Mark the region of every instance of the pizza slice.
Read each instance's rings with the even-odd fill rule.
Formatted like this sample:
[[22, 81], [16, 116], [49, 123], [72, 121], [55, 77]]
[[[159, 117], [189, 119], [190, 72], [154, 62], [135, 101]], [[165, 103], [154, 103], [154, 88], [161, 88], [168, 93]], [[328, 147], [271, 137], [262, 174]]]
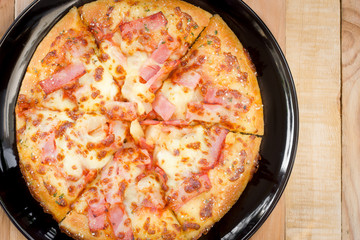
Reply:
[[113, 154], [122, 146], [128, 131], [128, 124], [120, 121], [110, 121], [105, 116], [101, 115], [82, 113], [76, 115], [65, 112], [41, 109], [31, 109], [19, 113], [17, 121], [18, 130], [17, 131], [18, 147], [20, 158], [20, 167], [33, 196], [41, 203], [45, 210], [52, 214], [57, 221], [61, 220], [69, 210], [72, 202], [76, 199], [79, 194], [97, 175], [99, 170], [108, 162], [113, 158]]
[[66, 16], [60, 20], [43, 40], [38, 47], [27, 69], [19, 95], [19, 107], [28, 108], [35, 107], [61, 111], [101, 112], [109, 115], [115, 120], [132, 120], [136, 118], [136, 103], [124, 102], [121, 96], [120, 89], [114, 80], [112, 76], [99, 60], [96, 54], [97, 48], [94, 38], [87, 28], [82, 22], [79, 14], [77, 8], [72, 8]]
[[157, 165], [163, 169], [167, 179], [166, 184], [168, 188], [166, 195], [167, 204], [173, 210], [185, 233], [186, 238], [195, 239], [208, 231], [215, 222], [219, 221], [238, 199], [257, 168], [259, 158], [258, 154], [261, 138], [232, 132], [217, 126], [207, 129], [200, 125], [182, 128], [160, 124], [147, 127], [146, 134], [146, 140], [148, 145], [153, 147], [153, 158]]
[[187, 51], [189, 47], [207, 24], [211, 15], [205, 11], [187, 3], [175, 0], [171, 1], [147, 1], [143, 0], [132, 3], [127, 1], [104, 1], [100, 0], [83, 6], [81, 12], [82, 17], [89, 28], [95, 36], [100, 47], [100, 58], [108, 68], [120, 86], [122, 95], [126, 100], [137, 103], [138, 114], [147, 114], [153, 109], [151, 104], [155, 98], [154, 92], [161, 86], [162, 82], [174, 68], [178, 66], [179, 60]]
[[214, 15], [211, 19], [209, 24], [202, 33], [191, 48], [187, 55], [182, 59], [181, 66], [173, 73], [169, 79], [165, 81], [162, 87], [158, 92], [153, 107], [157, 115], [157, 120], [181, 120], [189, 123], [196, 122], [200, 122], [204, 124], [218, 124], [229, 129], [246, 133], [261, 135], [263, 134], [263, 112], [261, 96], [257, 81], [255, 69], [248, 54], [234, 34], [222, 19], [218, 15]]
[[172, 212], [166, 206], [164, 198], [164, 191], [159, 180], [159, 171], [152, 167], [152, 161], [149, 153], [145, 150], [139, 148], [132, 144], [128, 144], [127, 146], [116, 153], [113, 161], [108, 164], [102, 171], [101, 175], [88, 187], [74, 205], [74, 207], [60, 224], [60, 227], [70, 235], [87, 239], [182, 239], [182, 232], [179, 224]]

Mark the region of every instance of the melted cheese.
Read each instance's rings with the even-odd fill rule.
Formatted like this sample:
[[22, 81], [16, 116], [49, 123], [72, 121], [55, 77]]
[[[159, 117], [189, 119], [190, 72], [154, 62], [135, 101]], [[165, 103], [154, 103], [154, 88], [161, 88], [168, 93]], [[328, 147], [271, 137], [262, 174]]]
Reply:
[[[76, 90], [74, 94], [80, 107], [83, 111], [90, 112], [98, 111], [101, 105], [107, 101], [113, 101], [119, 91], [119, 89], [108, 70], [103, 66], [95, 56], [93, 56], [86, 68], [89, 69], [87, 73], [79, 79], [80, 88]], [[102, 68], [103, 70], [100, 81], [96, 81], [95, 76], [97, 68]], [[96, 95], [92, 94], [96, 93]]]
[[194, 95], [194, 91], [187, 88], [186, 87], [175, 84], [170, 81], [165, 81], [161, 89], [161, 91], [166, 98], [175, 106], [176, 106], [176, 109], [173, 116], [176, 119], [185, 119], [187, 107], [187, 104], [192, 101]]
[[64, 97], [64, 93], [62, 89], [61, 90], [55, 91], [45, 97], [44, 101], [42, 103], [43, 106], [49, 109], [54, 110], [64, 111], [67, 110], [72, 110], [76, 108], [76, 104], [69, 99]]
[[121, 91], [123, 96], [128, 100], [134, 102], [138, 103], [138, 110], [139, 114], [142, 114], [150, 112], [152, 108], [151, 103], [155, 99], [155, 95], [149, 91], [147, 86], [139, 81], [139, 74], [141, 66], [147, 61], [148, 57], [146, 53], [140, 52], [135, 52], [134, 55], [127, 57], [127, 64], [126, 71], [127, 73], [125, 81]]
[[140, 124], [139, 124], [138, 120], [135, 120], [131, 122], [130, 129], [130, 133], [136, 142], [139, 142], [140, 138], [143, 138], [144, 137], [144, 133], [142, 129]]
[[206, 140], [206, 129], [199, 125], [193, 128], [186, 128], [180, 129], [173, 127], [169, 127], [169, 132], [163, 132], [160, 126], [150, 126], [147, 131], [147, 142], [151, 143], [156, 145], [154, 153], [154, 157], [161, 168], [165, 171], [169, 178], [167, 183], [169, 187], [174, 187], [185, 178], [189, 177], [193, 174], [199, 173], [200, 169], [200, 160], [208, 158], [209, 147]]

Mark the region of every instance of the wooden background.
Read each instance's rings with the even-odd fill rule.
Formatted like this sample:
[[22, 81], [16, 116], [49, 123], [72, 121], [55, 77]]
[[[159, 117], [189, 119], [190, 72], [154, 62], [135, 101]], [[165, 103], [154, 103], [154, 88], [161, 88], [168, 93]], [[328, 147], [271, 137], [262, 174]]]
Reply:
[[[294, 169], [284, 194], [274, 211], [257, 233], [253, 236], [252, 240], [317, 239], [360, 239], [360, 159], [360, 97], [360, 0], [245, 0], [270, 28], [285, 53], [294, 78], [298, 96], [300, 116], [300, 129], [299, 144]], [[2, 36], [10, 24], [31, 1], [27, 0], [0, 0], [0, 36]], [[2, 240], [25, 239], [9, 220], [4, 211], [0, 208], [0, 239]]]

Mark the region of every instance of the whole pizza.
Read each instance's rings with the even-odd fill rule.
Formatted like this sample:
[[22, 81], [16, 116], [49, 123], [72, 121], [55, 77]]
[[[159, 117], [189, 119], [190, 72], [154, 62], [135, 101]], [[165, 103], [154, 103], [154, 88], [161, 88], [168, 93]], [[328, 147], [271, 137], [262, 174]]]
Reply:
[[258, 167], [260, 142], [264, 129], [262, 103], [254, 66], [248, 53], [220, 16], [211, 14], [191, 4], [177, 0], [98, 0], [70, 10], [51, 30], [37, 48], [30, 62], [23, 80], [16, 105], [16, 132], [21, 171], [34, 198], [39, 201], [45, 211], [51, 214], [64, 232], [77, 239], [196, 239], [207, 232], [215, 222], [219, 221], [237, 200]]

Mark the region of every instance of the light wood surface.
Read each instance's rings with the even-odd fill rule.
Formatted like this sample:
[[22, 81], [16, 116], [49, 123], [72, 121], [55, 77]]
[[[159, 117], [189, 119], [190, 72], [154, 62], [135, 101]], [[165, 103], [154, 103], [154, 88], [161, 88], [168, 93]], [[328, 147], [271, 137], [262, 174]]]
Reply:
[[[360, 0], [343, 0], [340, 7], [340, 1], [332, 0], [245, 0], [268, 26], [280, 44], [286, 56], [294, 78], [298, 96], [300, 116], [300, 129], [299, 144], [294, 168], [285, 193], [275, 209], [266, 222], [252, 238], [252, 240], [305, 239], [360, 239], [360, 162], [357, 157], [360, 153], [360, 128], [358, 124], [360, 113]], [[13, 20], [31, 1], [27, 0], [0, 0], [0, 36], [4, 33]], [[0, 240], [25, 239], [9, 220], [4, 212], [0, 207]], [[342, 46], [340, 42], [340, 28], [342, 22]]]
[[286, 4], [286, 40], [287, 58], [295, 81], [299, 102], [300, 124], [299, 144], [294, 168], [286, 191], [286, 239], [341, 239], [341, 115], [340, 102], [341, 98], [340, 55], [340, 1], [336, 0], [319, 1], [309, 0], [292, 1], [288, 0]]
[[343, 152], [342, 171], [342, 180], [344, 184], [342, 186], [342, 221], [343, 225], [342, 234], [344, 240], [353, 239], [359, 239], [360, 235], [360, 198], [359, 194], [360, 184], [360, 163], [359, 159], [360, 153], [360, 127], [359, 123], [360, 109], [360, 40], [360, 1], [343, 0], [342, 3], [342, 90], [342, 111], [343, 115], [342, 122], [343, 130], [342, 139], [343, 143], [342, 148]]

